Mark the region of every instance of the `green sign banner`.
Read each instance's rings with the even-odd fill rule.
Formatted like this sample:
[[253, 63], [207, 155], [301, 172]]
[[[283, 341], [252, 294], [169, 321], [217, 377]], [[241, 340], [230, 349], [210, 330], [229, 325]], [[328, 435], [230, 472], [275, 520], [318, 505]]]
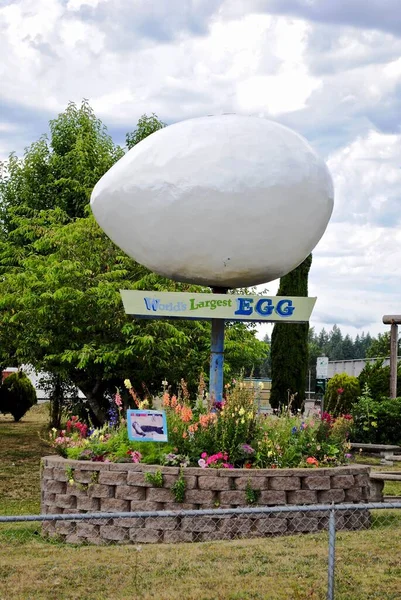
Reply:
[[178, 292], [160, 292], [125, 290], [120, 290], [125, 312], [143, 318], [222, 319], [232, 321], [293, 322], [308, 322], [317, 298], [307, 297], [285, 297], [221, 294], [209, 294]]

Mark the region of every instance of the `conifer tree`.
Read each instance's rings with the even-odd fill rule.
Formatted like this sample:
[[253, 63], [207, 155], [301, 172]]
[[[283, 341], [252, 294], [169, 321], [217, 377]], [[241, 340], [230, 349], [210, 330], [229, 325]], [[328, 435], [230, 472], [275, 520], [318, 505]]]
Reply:
[[[278, 408], [286, 404], [292, 396], [291, 409], [301, 408], [305, 399], [305, 390], [308, 365], [308, 337], [309, 323], [302, 323], [298, 324], [281, 322], [275, 324], [272, 335], [271, 348], [272, 385], [270, 403], [273, 408]], [[312, 255], [309, 255], [297, 268], [281, 278], [277, 296], [308, 296], [308, 276], [312, 261]]]

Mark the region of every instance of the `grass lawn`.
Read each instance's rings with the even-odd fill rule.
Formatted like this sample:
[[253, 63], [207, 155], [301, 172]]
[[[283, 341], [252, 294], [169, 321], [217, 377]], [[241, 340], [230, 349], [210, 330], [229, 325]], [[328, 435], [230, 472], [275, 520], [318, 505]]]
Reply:
[[46, 437], [47, 433], [45, 428], [48, 421], [48, 407], [45, 403], [33, 407], [23, 418], [20, 422], [15, 423], [10, 415], [0, 415], [0, 514], [5, 515], [30, 514], [40, 514], [40, 457], [53, 453], [47, 444], [40, 439]]
[[[0, 524], [0, 600], [58, 600], [62, 599], [103, 600], [153, 599], [158, 600], [322, 600], [326, 597], [328, 544], [326, 533], [260, 539], [190, 544], [127, 546], [80, 546], [64, 545], [42, 540], [38, 523], [26, 524]], [[401, 596], [401, 511], [382, 511], [375, 514], [372, 528], [368, 530], [338, 533], [336, 551], [336, 600], [399, 600]], [[38, 436], [46, 421], [46, 407], [40, 406], [31, 410], [21, 423], [15, 424], [8, 418], [0, 417], [0, 514], [39, 513], [39, 457], [50, 452]]]

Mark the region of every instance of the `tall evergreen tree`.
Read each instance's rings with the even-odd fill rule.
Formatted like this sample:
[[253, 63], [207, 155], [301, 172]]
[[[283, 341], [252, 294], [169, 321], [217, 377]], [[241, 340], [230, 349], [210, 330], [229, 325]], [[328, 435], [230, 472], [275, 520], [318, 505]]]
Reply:
[[356, 353], [354, 347], [354, 343], [349, 335], [348, 334], [343, 338], [342, 349], [342, 355], [344, 360], [352, 360], [356, 358]]
[[335, 324], [332, 329], [332, 330], [329, 334], [328, 355], [331, 360], [344, 360], [343, 349], [343, 338], [342, 333], [340, 328]]
[[[270, 401], [272, 407], [277, 408], [287, 403], [289, 396], [293, 396], [292, 408], [300, 408], [305, 400], [305, 390], [308, 365], [308, 337], [309, 323], [294, 324], [290, 323], [276, 323], [272, 334], [271, 349], [272, 387]], [[278, 296], [308, 296], [308, 276], [312, 261], [312, 255], [309, 255], [299, 266], [288, 274], [281, 278], [278, 292]]]

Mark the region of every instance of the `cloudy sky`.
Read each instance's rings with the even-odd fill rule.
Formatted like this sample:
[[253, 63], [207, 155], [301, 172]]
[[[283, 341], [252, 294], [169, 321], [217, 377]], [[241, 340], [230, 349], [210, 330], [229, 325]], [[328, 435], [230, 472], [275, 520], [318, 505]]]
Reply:
[[[335, 208], [328, 230], [316, 249], [310, 277], [310, 294], [318, 297], [311, 324], [320, 330], [323, 326], [330, 330], [334, 323], [353, 336], [367, 330], [373, 334], [386, 329], [381, 323], [382, 314], [401, 313], [401, 0], [0, 0], [0, 159], [12, 151], [22, 154], [24, 148], [47, 130], [47, 122], [65, 108], [68, 102], [87, 98], [116, 141], [122, 143], [126, 132], [133, 130], [140, 114], [154, 112], [168, 124], [187, 118], [228, 112], [272, 118], [303, 134], [328, 163], [335, 183]], [[276, 282], [268, 284], [269, 293], [276, 293]]]

